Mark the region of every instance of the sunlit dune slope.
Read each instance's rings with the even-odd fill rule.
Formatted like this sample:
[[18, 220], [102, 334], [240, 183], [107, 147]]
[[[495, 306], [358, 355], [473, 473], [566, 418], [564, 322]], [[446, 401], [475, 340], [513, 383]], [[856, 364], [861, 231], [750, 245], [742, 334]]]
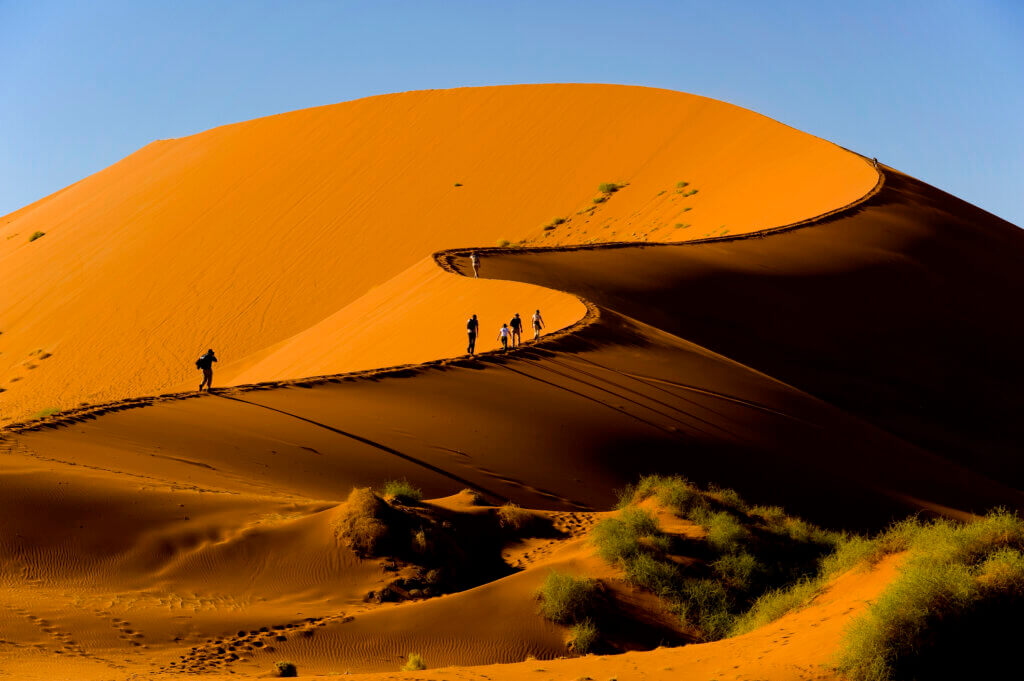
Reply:
[[[551, 327], [571, 323], [581, 311], [575, 299], [525, 288], [469, 287], [451, 283], [437, 289], [420, 263], [434, 251], [449, 247], [492, 245], [501, 239], [551, 244], [630, 239], [675, 240], [749, 230], [803, 219], [853, 201], [874, 183], [874, 172], [861, 160], [823, 141], [732, 105], [681, 93], [644, 88], [598, 85], [541, 85], [417, 92], [376, 97], [224, 126], [186, 138], [155, 141], [124, 160], [0, 221], [0, 418], [24, 418], [39, 410], [157, 392], [194, 382], [193, 357], [212, 345], [233, 370], [221, 378], [276, 379], [291, 371], [316, 374], [456, 355], [463, 350], [464, 317], [474, 311], [489, 324], [481, 340], [491, 344], [496, 321], [541, 306]], [[373, 291], [389, 282], [402, 285], [416, 299], [398, 314], [388, 308], [404, 290]], [[605, 181], [626, 185], [601, 204], [592, 203]], [[541, 227], [557, 216], [570, 219], [548, 232]]]

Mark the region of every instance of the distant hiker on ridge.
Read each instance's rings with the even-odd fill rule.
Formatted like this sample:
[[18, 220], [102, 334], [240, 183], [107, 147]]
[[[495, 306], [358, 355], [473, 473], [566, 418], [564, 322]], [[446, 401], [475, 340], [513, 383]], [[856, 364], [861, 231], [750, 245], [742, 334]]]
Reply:
[[544, 324], [539, 308], [532, 317], [532, 323], [535, 334], [534, 336], [534, 340], [538, 340], [541, 334], [541, 330], [544, 326]]
[[476, 251], [470, 253], [470, 259], [475, 278], [479, 278], [479, 257]]
[[209, 349], [206, 353], [196, 360], [196, 368], [203, 371], [203, 380], [198, 391], [201, 393], [205, 385], [208, 393], [212, 387], [212, 379], [213, 375], [212, 368], [212, 363], [218, 361], [214, 353], [214, 349]]
[[477, 315], [473, 314], [467, 323], [468, 343], [467, 353], [470, 355], [475, 355], [475, 344], [479, 326]]
[[512, 337], [512, 348], [518, 347], [521, 343], [521, 339], [522, 321], [518, 312], [514, 316], [510, 322]]
[[510, 332], [508, 324], [503, 324], [503, 325], [499, 332], [499, 337], [498, 337], [502, 344], [504, 353], [508, 351], [509, 336]]

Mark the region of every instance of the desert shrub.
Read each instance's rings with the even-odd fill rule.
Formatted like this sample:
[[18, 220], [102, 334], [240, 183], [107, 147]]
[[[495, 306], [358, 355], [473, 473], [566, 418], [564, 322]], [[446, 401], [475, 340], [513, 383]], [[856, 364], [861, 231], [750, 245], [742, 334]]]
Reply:
[[570, 631], [569, 647], [578, 654], [584, 655], [591, 651], [598, 638], [598, 631], [596, 626], [591, 619], [586, 619], [573, 625]]
[[496, 242], [498, 247], [504, 248], [505, 247], [509, 247], [511, 244], [510, 240], [504, 239], [500, 239]]
[[555, 229], [557, 227], [553, 224], [548, 224], [543, 227], [544, 232], [545, 231], [551, 231]]
[[356, 554], [364, 557], [376, 555], [377, 551], [388, 536], [388, 528], [381, 518], [385, 504], [370, 488], [353, 488], [346, 502], [341, 515], [335, 525], [335, 532]]
[[44, 236], [46, 232], [40, 231], [36, 231], [29, 237], [29, 242], [33, 242], [38, 239]]
[[706, 539], [710, 546], [721, 553], [734, 553], [740, 550], [741, 546], [750, 536], [750, 532], [739, 520], [736, 516], [726, 511], [696, 513], [695, 521], [704, 527], [707, 534]]
[[727, 635], [732, 628], [735, 617], [730, 612], [732, 605], [731, 598], [721, 582], [711, 579], [692, 579], [686, 581], [682, 588], [683, 596], [680, 609], [681, 619], [696, 627], [704, 640], [717, 640]]
[[679, 569], [673, 562], [660, 560], [647, 553], [640, 553], [625, 563], [625, 570], [627, 581], [634, 585], [648, 590], [662, 598], [670, 598], [678, 595], [678, 585], [682, 576]]
[[595, 197], [591, 200], [595, 204], [600, 204], [606, 202], [608, 197], [603, 195], [601, 196]]
[[679, 181], [681, 182], [677, 182], [676, 187], [678, 189], [682, 189], [688, 186], [689, 184], [690, 183], [683, 181]]
[[33, 418], [40, 419], [38, 418], [43, 418], [59, 413], [61, 410], [58, 408], [50, 407], [39, 411], [35, 413]]
[[598, 188], [601, 193], [606, 194], [610, 194], [616, 192], [623, 186], [616, 183], [608, 182], [605, 183], [601, 183]]
[[459, 187], [463, 186], [462, 183], [458, 182], [455, 182], [454, 185], [454, 187]]
[[[925, 523], [915, 522], [915, 529], [905, 524], [881, 536], [890, 548], [908, 542], [908, 558], [898, 577], [849, 629], [840, 653], [839, 669], [855, 680], [872, 681], [924, 678], [965, 678], [973, 675], [979, 659], [988, 669], [1004, 668], [1014, 660], [1020, 607], [1024, 601], [1024, 523], [1016, 515], [997, 509], [978, 521], [962, 525], [945, 519]], [[971, 662], [964, 659], [963, 650], [990, 652], [971, 656]], [[991, 675], [982, 668], [981, 676]]]
[[496, 513], [500, 526], [517, 532], [522, 530], [529, 526], [536, 518], [535, 514], [511, 502], [510, 502], [497, 509]]
[[556, 217], [551, 220], [550, 224], [555, 225], [555, 226], [560, 225], [566, 222], [566, 219], [562, 217]]
[[738, 591], [746, 592], [751, 588], [754, 577], [765, 569], [758, 561], [756, 557], [745, 551], [737, 553], [731, 553], [721, 556], [711, 564], [712, 570], [730, 587]]
[[605, 519], [593, 529], [593, 539], [602, 558], [612, 563], [633, 558], [641, 551], [641, 539], [660, 536], [660, 530], [656, 519], [646, 510], [634, 507], [627, 507], [621, 511], [619, 517]]
[[408, 480], [404, 478], [400, 480], [390, 480], [385, 482], [381, 488], [380, 493], [382, 497], [399, 503], [406, 504], [416, 503], [422, 500], [423, 496], [422, 491], [411, 484]]
[[418, 671], [425, 670], [427, 667], [421, 655], [417, 653], [409, 653], [407, 660], [400, 668], [400, 671]]
[[275, 672], [277, 677], [282, 677], [289, 678], [298, 676], [297, 672], [297, 668], [295, 664], [289, 661], [279, 661], [275, 663]]
[[594, 611], [599, 591], [598, 583], [593, 579], [579, 578], [553, 571], [548, 574], [538, 593], [540, 600], [540, 612], [546, 619], [563, 624], [581, 622]]

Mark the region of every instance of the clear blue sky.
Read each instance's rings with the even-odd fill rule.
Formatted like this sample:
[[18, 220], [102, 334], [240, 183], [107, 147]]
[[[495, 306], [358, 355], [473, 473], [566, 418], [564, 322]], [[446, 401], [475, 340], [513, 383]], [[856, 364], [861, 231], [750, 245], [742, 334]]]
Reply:
[[1024, 0], [859, 0], [855, 2], [604, 1], [516, 0], [366, 2], [167, 0], [53, 2], [45, 0], [0, 0], [0, 216], [109, 165], [154, 139], [186, 135], [229, 122], [387, 92], [472, 85], [545, 82], [605, 82], [655, 86], [701, 94], [741, 105], [882, 160], [1024, 227]]

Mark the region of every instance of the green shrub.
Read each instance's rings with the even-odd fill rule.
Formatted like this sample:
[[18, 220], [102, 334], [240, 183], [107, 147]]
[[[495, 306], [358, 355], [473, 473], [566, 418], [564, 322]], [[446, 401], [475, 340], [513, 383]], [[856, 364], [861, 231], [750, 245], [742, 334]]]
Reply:
[[744, 551], [739, 553], [731, 553], [722, 556], [710, 564], [713, 570], [731, 589], [743, 592], [750, 590], [753, 580], [758, 573], [763, 572], [765, 569], [754, 556]]
[[390, 480], [384, 483], [380, 490], [381, 496], [385, 498], [399, 503], [406, 504], [418, 503], [423, 497], [421, 490], [412, 485], [408, 480], [404, 478], [400, 480]]
[[57, 414], [62, 410], [58, 409], [60, 408], [50, 407], [39, 411], [35, 413], [33, 418], [39, 419], [47, 417], [52, 415]]
[[289, 661], [279, 661], [275, 663], [275, 672], [278, 677], [284, 677], [289, 678], [298, 676], [297, 672], [297, 668], [295, 664]]
[[496, 242], [497, 246], [503, 248], [507, 247], [511, 245], [510, 241], [506, 239], [500, 239]]
[[681, 182], [677, 182], [676, 187], [678, 189], [682, 189], [688, 186], [689, 184], [690, 183], [683, 181], [679, 181]]
[[598, 188], [601, 193], [606, 194], [610, 194], [618, 191], [622, 186], [616, 183], [607, 182], [605, 183], [601, 183]]
[[570, 575], [552, 571], [548, 575], [538, 593], [540, 600], [540, 612], [545, 618], [557, 623], [566, 624], [582, 621], [595, 610], [599, 587], [595, 580], [583, 578], [576, 578]]
[[[987, 665], [980, 675], [989, 677], [988, 668], [1005, 668], [1014, 661], [1017, 624], [1024, 595], [1024, 523], [1016, 515], [997, 509], [981, 520], [963, 525], [943, 519], [910, 527], [904, 523], [879, 538], [890, 548], [909, 542], [909, 555], [897, 578], [849, 629], [840, 653], [839, 668], [854, 680], [865, 681], [925, 678], [965, 678], [973, 675], [968, 665]], [[964, 660], [963, 651], [983, 649], [990, 653]]]
[[619, 517], [606, 519], [598, 524], [593, 531], [593, 539], [597, 547], [599, 555], [608, 562], [613, 563], [634, 557], [641, 551], [641, 538], [655, 537], [661, 533], [656, 519], [646, 510], [634, 507], [627, 507], [621, 511]]
[[500, 526], [515, 531], [521, 531], [535, 521], [537, 517], [533, 512], [526, 510], [511, 502], [509, 502], [497, 509], [496, 513]]
[[696, 626], [704, 640], [717, 640], [727, 635], [732, 628], [735, 617], [730, 612], [732, 602], [726, 589], [720, 582], [710, 579], [690, 579], [683, 585], [683, 600], [680, 614], [682, 620]]
[[462, 183], [458, 182], [456, 182], [455, 184], [454, 182], [454, 187], [459, 187], [463, 186]]
[[44, 236], [45, 236], [45, 232], [41, 231], [36, 231], [29, 237], [29, 242], [32, 242]]
[[606, 202], [608, 197], [603, 195], [601, 196], [595, 197], [591, 200], [595, 204], [600, 204]]
[[577, 654], [584, 655], [591, 651], [598, 638], [598, 631], [596, 626], [591, 619], [586, 619], [573, 625], [570, 631], [569, 647]]
[[714, 549], [722, 553], [736, 553], [750, 537], [750, 533], [733, 514], [726, 511], [713, 512], [697, 514], [695, 521], [704, 527], [707, 534], [706, 540]]
[[409, 653], [407, 660], [400, 668], [400, 671], [418, 671], [425, 670], [427, 667], [421, 655], [417, 653]]
[[659, 560], [647, 553], [639, 553], [625, 563], [625, 570], [627, 581], [634, 585], [648, 590], [662, 598], [670, 598], [678, 595], [678, 584], [680, 583], [681, 575], [679, 568], [671, 562]]

